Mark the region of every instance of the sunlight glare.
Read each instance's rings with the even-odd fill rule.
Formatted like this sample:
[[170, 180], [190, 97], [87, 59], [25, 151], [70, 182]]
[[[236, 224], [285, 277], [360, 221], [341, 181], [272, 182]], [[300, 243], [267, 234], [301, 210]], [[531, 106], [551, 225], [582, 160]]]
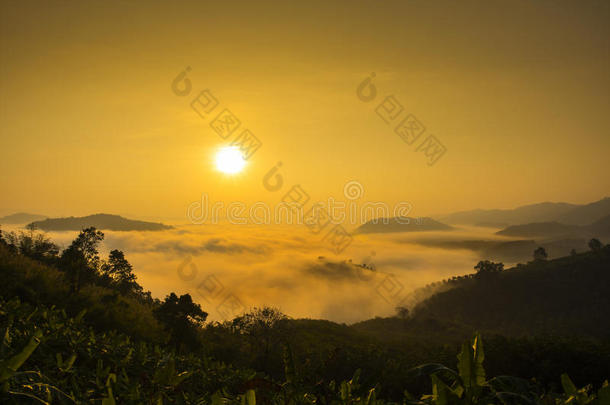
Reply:
[[240, 172], [245, 166], [246, 162], [239, 148], [235, 147], [223, 147], [217, 152], [215, 161], [217, 170], [224, 173], [230, 174], [234, 174]]

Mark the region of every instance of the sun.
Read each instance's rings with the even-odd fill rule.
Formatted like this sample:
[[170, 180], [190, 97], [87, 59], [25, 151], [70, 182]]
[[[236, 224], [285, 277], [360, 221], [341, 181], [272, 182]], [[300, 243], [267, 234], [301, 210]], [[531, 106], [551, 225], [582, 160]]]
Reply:
[[223, 147], [216, 153], [215, 162], [217, 170], [224, 173], [229, 174], [234, 174], [238, 173], [244, 169], [246, 162], [241, 152], [238, 147]]

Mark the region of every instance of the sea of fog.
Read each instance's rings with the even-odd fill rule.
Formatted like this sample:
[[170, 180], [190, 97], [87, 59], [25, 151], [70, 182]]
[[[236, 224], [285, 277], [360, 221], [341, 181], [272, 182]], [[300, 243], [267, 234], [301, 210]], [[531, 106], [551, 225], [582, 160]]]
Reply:
[[[134, 267], [139, 283], [155, 297], [162, 298], [172, 291], [179, 294], [190, 293], [209, 315], [209, 320], [228, 319], [251, 307], [275, 306], [291, 317], [321, 318], [340, 322], [351, 323], [377, 316], [388, 316], [394, 313], [396, 306], [402, 305], [410, 292], [429, 283], [473, 272], [473, 266], [481, 259], [477, 253], [468, 249], [437, 247], [440, 242], [471, 240], [504, 240], [493, 235], [494, 228], [461, 228], [448, 232], [422, 232], [354, 235], [350, 244], [338, 255], [334, 250], [333, 241], [325, 237], [324, 233], [314, 234], [306, 226], [244, 225], [217, 224], [213, 225], [178, 224], [171, 230], [151, 232], [124, 232], [104, 231], [105, 239], [100, 249], [104, 257], [111, 249], [121, 249]], [[49, 232], [48, 236], [63, 248], [67, 247], [78, 232]], [[7, 232], [16, 228], [4, 227]], [[366, 269], [355, 265], [366, 264]]]

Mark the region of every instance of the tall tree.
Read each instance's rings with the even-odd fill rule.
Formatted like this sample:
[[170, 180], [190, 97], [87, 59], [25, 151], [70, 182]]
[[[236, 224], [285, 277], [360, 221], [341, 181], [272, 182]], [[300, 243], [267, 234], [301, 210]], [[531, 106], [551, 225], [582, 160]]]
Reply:
[[158, 308], [154, 309], [154, 315], [165, 327], [170, 334], [170, 341], [178, 347], [182, 344], [193, 347], [198, 344], [197, 334], [198, 330], [206, 320], [208, 314], [201, 309], [200, 305], [193, 302], [192, 298], [189, 294], [185, 294], [178, 297], [173, 291], [165, 299]]
[[483, 261], [479, 261], [477, 265], [474, 266], [474, 269], [477, 270], [477, 274], [490, 273], [494, 273], [503, 271], [504, 267], [504, 263], [497, 263], [487, 260]]
[[546, 260], [548, 256], [546, 251], [543, 247], [539, 247], [534, 251], [533, 258], [534, 256], [534, 260], [540, 261], [541, 260]]
[[97, 270], [99, 267], [100, 261], [98, 249], [99, 244], [103, 241], [104, 235], [101, 231], [97, 231], [95, 227], [91, 227], [82, 230], [70, 246], [76, 249], [82, 253], [89, 266]]
[[603, 246], [603, 245], [600, 240], [594, 238], [590, 240], [588, 244], [589, 247], [592, 251], [597, 252], [601, 250]]
[[136, 293], [142, 293], [142, 287], [137, 282], [137, 278], [133, 271], [133, 267], [126, 259], [123, 252], [115, 249], [110, 252], [108, 261], [102, 265], [102, 271], [112, 279], [122, 294]]
[[0, 227], [0, 246], [2, 246], [7, 247], [8, 245], [8, 244], [5, 240], [2, 233], [2, 229]]
[[79, 292], [83, 284], [94, 282], [95, 279], [99, 274], [100, 261], [98, 249], [99, 243], [103, 240], [104, 235], [101, 231], [97, 231], [95, 227], [91, 227], [81, 231], [77, 237], [68, 248], [63, 251], [60, 261], [60, 267], [67, 273], [71, 283], [71, 290], [74, 292]]
[[255, 308], [251, 311], [236, 318], [232, 321], [232, 326], [235, 332], [241, 335], [248, 337], [252, 354], [263, 371], [269, 372], [269, 366], [270, 358], [273, 353], [275, 348], [282, 344], [287, 333], [285, 321], [289, 318], [279, 310], [271, 307], [266, 307], [262, 308]]

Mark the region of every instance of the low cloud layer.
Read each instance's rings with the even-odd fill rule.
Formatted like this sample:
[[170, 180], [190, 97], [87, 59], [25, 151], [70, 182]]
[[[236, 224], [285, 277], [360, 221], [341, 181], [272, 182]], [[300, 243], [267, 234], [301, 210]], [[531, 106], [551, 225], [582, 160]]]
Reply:
[[[155, 296], [161, 298], [173, 291], [180, 294], [189, 293], [209, 314], [210, 321], [229, 318], [244, 310], [265, 305], [275, 306], [292, 317], [322, 318], [349, 323], [380, 316], [389, 316], [411, 291], [428, 283], [471, 272], [479, 258], [474, 251], [462, 249], [443, 249], [421, 241], [461, 240], [483, 236], [472, 230], [418, 234], [379, 234], [355, 235], [352, 244], [339, 255], [335, 255], [320, 235], [314, 235], [304, 226], [183, 225], [171, 230], [154, 232], [118, 232], [106, 231], [102, 249], [104, 256], [112, 249], [121, 249], [134, 266], [139, 282]], [[76, 236], [76, 232], [51, 232], [48, 236], [64, 247]]]

